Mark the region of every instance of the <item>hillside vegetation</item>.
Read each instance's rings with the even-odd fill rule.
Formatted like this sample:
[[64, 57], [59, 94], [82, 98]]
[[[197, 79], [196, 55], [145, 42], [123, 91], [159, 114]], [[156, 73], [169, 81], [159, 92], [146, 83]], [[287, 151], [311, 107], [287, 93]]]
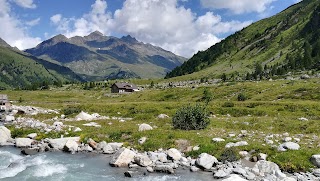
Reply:
[[215, 78], [225, 76], [229, 79], [254, 79], [269, 78], [276, 75], [283, 75], [289, 72], [295, 72], [303, 70], [319, 70], [320, 60], [319, 50], [320, 46], [320, 2], [317, 0], [305, 0], [288, 8], [282, 12], [270, 18], [259, 21], [236, 33], [228, 37], [224, 40], [205, 51], [199, 52], [181, 66], [176, 68], [171, 72], [167, 74], [166, 78], [181, 76], [179, 79], [199, 79], [204, 77]]

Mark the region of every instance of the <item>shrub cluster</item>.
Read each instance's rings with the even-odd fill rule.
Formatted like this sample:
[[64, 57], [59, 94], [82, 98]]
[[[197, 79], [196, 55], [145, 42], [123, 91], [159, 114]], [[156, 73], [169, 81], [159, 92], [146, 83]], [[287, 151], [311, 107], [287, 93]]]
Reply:
[[202, 106], [198, 104], [194, 106], [189, 105], [184, 107], [183, 107], [178, 110], [172, 120], [173, 122], [173, 126], [175, 129], [188, 130], [198, 130], [205, 129], [208, 125], [210, 121], [208, 117], [208, 114], [205, 106]]

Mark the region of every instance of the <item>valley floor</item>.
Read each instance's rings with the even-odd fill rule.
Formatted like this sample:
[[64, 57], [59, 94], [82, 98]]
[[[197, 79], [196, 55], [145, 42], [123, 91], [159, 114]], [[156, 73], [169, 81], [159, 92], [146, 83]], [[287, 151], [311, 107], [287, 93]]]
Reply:
[[[231, 148], [236, 154], [240, 151], [246, 151], [251, 153], [253, 159], [261, 153], [268, 154], [267, 160], [277, 163], [282, 170], [289, 172], [307, 171], [315, 166], [309, 161], [313, 154], [320, 154], [320, 134], [319, 130], [320, 122], [320, 79], [309, 79], [307, 80], [286, 80], [251, 82], [233, 82], [219, 83], [211, 85], [203, 84], [186, 87], [166, 88], [166, 89], [149, 88], [132, 94], [112, 95], [109, 90], [100, 89], [94, 90], [82, 90], [76, 85], [45, 91], [3, 91], [2, 94], [7, 94], [14, 104], [42, 107], [49, 109], [56, 109], [60, 113], [29, 115], [28, 117], [50, 124], [56, 121], [63, 121], [63, 124], [78, 127], [83, 131], [77, 132], [71, 132], [66, 130], [56, 133], [44, 133], [39, 130], [21, 129], [10, 127], [12, 137], [24, 137], [28, 134], [34, 132], [38, 133], [38, 140], [49, 137], [55, 138], [63, 136], [79, 136], [83, 141], [91, 138], [97, 142], [103, 141], [110, 142], [122, 142], [126, 145], [141, 151], [153, 151], [160, 148], [167, 149], [174, 147], [186, 151], [186, 155], [195, 157], [201, 153], [208, 153], [220, 159], [225, 155], [227, 143], [244, 141], [249, 144]], [[202, 103], [205, 89], [213, 95], [213, 99], [207, 107], [211, 114], [210, 124], [205, 130], [193, 131], [174, 130], [172, 126], [172, 119], [177, 109], [184, 105]], [[81, 110], [90, 113], [97, 113], [104, 117], [109, 115], [110, 119], [105, 119], [86, 121], [67, 120], [75, 117]], [[297, 150], [279, 151], [279, 146], [285, 142], [296, 143], [301, 147]], [[138, 131], [139, 125], [144, 123], [151, 125], [153, 130], [142, 132]], [[82, 124], [94, 122], [102, 127], [87, 127]], [[138, 140], [142, 137], [148, 138], [144, 144], [139, 144]], [[169, 118], [159, 119], [158, 114], [167, 114]], [[223, 138], [223, 142], [214, 142], [212, 138]], [[237, 100], [240, 94], [244, 97], [244, 101]], [[60, 119], [62, 113], [67, 118]], [[190, 149], [196, 147], [197, 145], [200, 149]], [[115, 117], [120, 119], [111, 119]]]

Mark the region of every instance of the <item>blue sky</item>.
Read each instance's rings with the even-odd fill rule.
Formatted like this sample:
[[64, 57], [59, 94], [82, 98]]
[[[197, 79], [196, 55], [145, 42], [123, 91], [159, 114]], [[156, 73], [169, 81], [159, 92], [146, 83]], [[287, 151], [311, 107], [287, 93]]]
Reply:
[[23, 49], [34, 47], [41, 42], [58, 34], [63, 34], [68, 37], [77, 36], [84, 36], [96, 30], [101, 32], [106, 35], [119, 37], [129, 34], [135, 37], [140, 41], [158, 46], [183, 56], [189, 57], [200, 50], [204, 50], [231, 34], [263, 18], [269, 17], [283, 10], [293, 4], [300, 0], [0, 0], [0, 23], [2, 27], [0, 30], [0, 37], [6, 41], [11, 45]]

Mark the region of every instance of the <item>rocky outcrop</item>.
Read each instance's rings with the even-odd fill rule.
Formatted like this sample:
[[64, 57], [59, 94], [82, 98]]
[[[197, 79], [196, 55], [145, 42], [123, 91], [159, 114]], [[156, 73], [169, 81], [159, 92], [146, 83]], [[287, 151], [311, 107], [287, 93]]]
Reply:
[[130, 150], [126, 148], [122, 148], [117, 152], [116, 152], [114, 156], [112, 158], [109, 164], [114, 167], [125, 167], [129, 165], [133, 160], [134, 162], [134, 158], [136, 154], [136, 153], [131, 150]]
[[69, 137], [65, 138], [51, 139], [49, 139], [47, 140], [49, 144], [50, 147], [56, 150], [63, 150], [64, 148], [64, 147], [68, 141], [69, 140], [76, 141], [74, 142], [79, 142], [80, 138], [81, 137]]

